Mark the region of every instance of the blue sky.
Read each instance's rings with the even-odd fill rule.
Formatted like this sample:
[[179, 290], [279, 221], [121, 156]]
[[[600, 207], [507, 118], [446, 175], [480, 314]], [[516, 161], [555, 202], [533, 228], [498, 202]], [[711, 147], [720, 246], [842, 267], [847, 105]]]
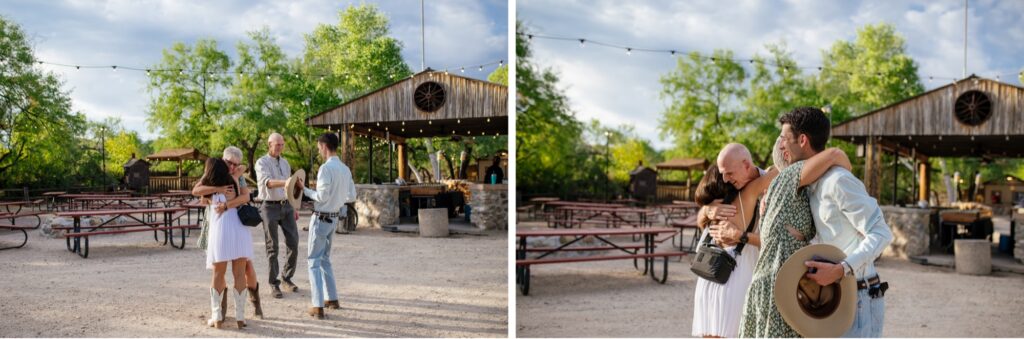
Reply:
[[[373, 3], [390, 18], [392, 35], [404, 43], [403, 55], [412, 70], [419, 70], [421, 64], [420, 21], [420, 0], [374, 1], [339, 1], [317, 0], [289, 1], [274, 0], [218, 1], [183, 0], [123, 1], [68, 0], [56, 1], [5, 0], [0, 3], [0, 14], [20, 24], [30, 37], [38, 58], [45, 61], [69, 64], [147, 67], [160, 62], [162, 50], [179, 41], [189, 43], [205, 38], [216, 39], [220, 47], [234, 57], [236, 43], [245, 40], [246, 32], [267, 26], [289, 57], [299, 56], [303, 48], [303, 34], [310, 32], [320, 23], [333, 24], [337, 22], [337, 11], [352, 5]], [[436, 69], [480, 64], [500, 60], [508, 61], [508, 6], [505, 0], [428, 0], [425, 7], [426, 25], [426, 66]], [[109, 69], [81, 70], [43, 65], [41, 67], [61, 75], [71, 93], [73, 108], [96, 120], [111, 116], [120, 116], [126, 128], [140, 132], [145, 140], [157, 137], [147, 129], [145, 112], [151, 96], [146, 90], [145, 72], [113, 71]], [[475, 67], [466, 69], [465, 76], [484, 79], [497, 66], [488, 66], [481, 72]]]
[[[766, 55], [765, 44], [784, 42], [802, 67], [817, 67], [821, 60], [821, 51], [828, 48], [837, 40], [853, 40], [857, 28], [868, 24], [891, 23], [906, 40], [907, 53], [918, 62], [920, 76], [928, 89], [948, 84], [951, 80], [928, 81], [928, 76], [960, 79], [963, 67], [963, 0], [926, 0], [858, 1], [789, 0], [587, 1], [518, 0], [516, 15], [534, 34], [575, 37], [640, 48], [671, 49], [709, 53], [716, 49], [731, 49], [738, 58], [749, 58], [755, 54]], [[580, 43], [534, 39], [532, 45], [536, 64], [556, 70], [577, 117], [582, 120], [598, 119], [608, 125], [631, 124], [642, 137], [652, 141], [656, 148], [671, 148], [672, 142], [659, 136], [658, 121], [667, 103], [658, 97], [661, 90], [658, 78], [675, 67], [675, 61], [667, 54], [633, 53], [591, 45], [580, 48]], [[1018, 85], [1017, 73], [1024, 68], [1024, 22], [1024, 1], [971, 0], [968, 21], [968, 72]]]

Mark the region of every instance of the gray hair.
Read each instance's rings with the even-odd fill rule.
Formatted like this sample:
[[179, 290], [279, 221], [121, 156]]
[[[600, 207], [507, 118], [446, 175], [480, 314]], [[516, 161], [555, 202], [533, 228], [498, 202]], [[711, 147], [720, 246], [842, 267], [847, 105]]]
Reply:
[[782, 139], [778, 138], [775, 143], [773, 147], [772, 153], [772, 157], [773, 163], [776, 169], [780, 172], [791, 164], [785, 160], [783, 152], [780, 148], [780, 144], [782, 143]]
[[238, 148], [234, 146], [229, 146], [224, 149], [223, 153], [222, 158], [226, 160], [231, 159], [239, 161], [243, 160], [242, 159], [242, 151]]

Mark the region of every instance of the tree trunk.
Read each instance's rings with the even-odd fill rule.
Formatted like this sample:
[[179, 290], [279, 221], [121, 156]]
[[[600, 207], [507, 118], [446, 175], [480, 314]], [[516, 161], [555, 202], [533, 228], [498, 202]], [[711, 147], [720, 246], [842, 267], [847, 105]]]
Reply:
[[426, 138], [425, 145], [427, 154], [430, 161], [432, 172], [432, 177], [436, 179], [436, 178], [440, 178], [440, 168], [437, 156], [435, 152], [433, 147], [431, 138]]
[[438, 151], [438, 155], [444, 159], [446, 163], [448, 171], [449, 171], [449, 178], [455, 178], [455, 173], [456, 175], [454, 168], [453, 163], [450, 156], [443, 151]]
[[469, 164], [469, 159], [472, 153], [472, 146], [468, 143], [463, 143], [464, 147], [460, 155], [460, 162], [458, 175], [457, 179], [467, 179], [467, 171]]

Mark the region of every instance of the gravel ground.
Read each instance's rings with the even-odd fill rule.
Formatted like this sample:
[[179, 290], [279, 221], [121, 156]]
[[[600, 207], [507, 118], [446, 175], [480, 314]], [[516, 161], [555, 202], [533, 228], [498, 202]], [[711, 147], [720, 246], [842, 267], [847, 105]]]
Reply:
[[[100, 236], [92, 240], [89, 259], [83, 259], [67, 251], [63, 241], [44, 237], [37, 231], [31, 231], [27, 247], [0, 252], [0, 337], [350, 337], [506, 337], [508, 324], [507, 265], [507, 237], [505, 231], [490, 232], [482, 236], [465, 235], [431, 239], [361, 228], [351, 235], [336, 235], [332, 255], [342, 310], [327, 310], [328, 320], [316, 321], [303, 313], [311, 305], [305, 258], [307, 232], [300, 231], [299, 262], [293, 281], [300, 286], [299, 293], [286, 292], [283, 299], [270, 298], [266, 282], [260, 281], [265, 319], [252, 319], [252, 307], [247, 306], [248, 329], [235, 330], [233, 302], [229, 298], [225, 330], [205, 327], [205, 319], [209, 317], [209, 284], [211, 272], [205, 268], [205, 252], [195, 247], [195, 231], [184, 251], [154, 243], [151, 233]], [[261, 227], [252, 229], [256, 271], [261, 280], [265, 280], [268, 272]], [[20, 233], [0, 232], [0, 242], [6, 245], [20, 238]], [[299, 221], [300, 226], [308, 223], [308, 214]]]
[[[670, 263], [668, 283], [661, 285], [635, 271], [629, 261], [614, 261], [544, 265], [532, 268], [530, 296], [523, 296], [517, 292], [517, 337], [691, 337], [695, 275], [689, 271], [689, 256], [681, 261]], [[886, 296], [886, 314], [883, 335], [887, 337], [1018, 337], [1024, 334], [1024, 324], [1021, 320], [1024, 308], [1024, 275], [997, 272], [990, 276], [969, 276], [956, 274], [952, 269], [914, 264], [900, 259], [882, 258], [877, 263], [880, 275], [891, 284]], [[658, 249], [667, 250], [670, 245], [667, 241]]]

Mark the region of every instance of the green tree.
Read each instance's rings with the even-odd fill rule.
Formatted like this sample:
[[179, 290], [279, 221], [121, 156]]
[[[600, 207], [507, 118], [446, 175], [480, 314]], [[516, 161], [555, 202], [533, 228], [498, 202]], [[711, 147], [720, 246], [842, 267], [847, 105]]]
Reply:
[[591, 151], [585, 149], [580, 141], [583, 125], [575, 119], [568, 105], [568, 100], [557, 86], [558, 77], [551, 69], [543, 69], [533, 64], [524, 26], [517, 23], [516, 48], [516, 79], [518, 94], [516, 108], [517, 182], [520, 189], [526, 192], [557, 194], [566, 196], [574, 186], [580, 187], [572, 183], [579, 177], [597, 180], [584, 164]]
[[854, 41], [841, 40], [834, 43], [831, 48], [823, 52], [823, 67], [817, 78], [817, 87], [832, 108], [834, 122], [840, 122], [856, 116], [922, 93], [924, 88], [917, 75], [917, 63], [905, 52], [905, 39], [896, 33], [894, 25], [889, 24], [865, 25], [857, 30], [857, 36]]
[[[85, 124], [85, 117], [79, 113], [72, 113], [68, 93], [61, 90], [62, 82], [52, 73], [42, 71], [34, 67], [37, 60], [24, 32], [20, 26], [4, 17], [0, 17], [0, 182], [5, 187], [47, 185], [54, 185], [73, 182], [76, 172], [74, 166], [79, 163], [81, 153], [77, 141]], [[60, 176], [55, 173], [66, 173], [71, 175]]]
[[502, 65], [497, 68], [488, 76], [487, 80], [491, 82], [500, 84], [508, 86], [508, 65]]
[[744, 110], [739, 104], [745, 97], [744, 81], [746, 77], [746, 73], [742, 66], [733, 60], [733, 52], [725, 50], [716, 50], [709, 59], [695, 52], [678, 58], [676, 69], [661, 77], [660, 81], [663, 86], [661, 97], [669, 101], [668, 106], [663, 113], [660, 127], [662, 137], [669, 136], [674, 140], [675, 147], [668, 153], [672, 156], [698, 157], [712, 159], [717, 156], [718, 150], [725, 144], [736, 139], [746, 126], [736, 124], [743, 118]]
[[175, 44], [168, 50], [164, 50], [161, 63], [153, 66], [154, 71], [150, 72], [148, 90], [153, 98], [150, 104], [148, 121], [151, 131], [159, 132], [171, 147], [193, 147], [208, 153], [213, 150], [210, 140], [210, 135], [217, 131], [229, 105], [226, 94], [232, 83], [232, 75], [228, 73], [231, 67], [231, 62], [227, 54], [218, 48], [216, 41], [203, 39], [190, 46], [180, 42]]

